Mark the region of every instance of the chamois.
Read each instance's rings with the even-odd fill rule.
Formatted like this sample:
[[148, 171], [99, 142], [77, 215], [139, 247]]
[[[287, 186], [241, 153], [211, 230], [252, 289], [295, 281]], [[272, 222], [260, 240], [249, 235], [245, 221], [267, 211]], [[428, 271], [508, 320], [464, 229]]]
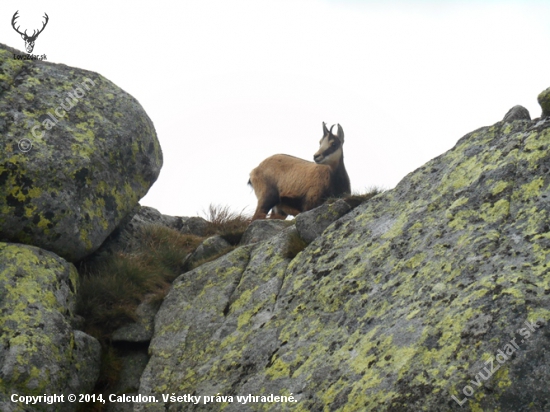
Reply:
[[350, 193], [350, 181], [344, 165], [343, 154], [344, 133], [341, 125], [337, 125], [337, 135], [332, 134], [333, 124], [329, 131], [323, 121], [323, 136], [321, 140], [319, 149], [314, 155], [314, 162], [283, 154], [274, 155], [266, 159], [250, 173], [249, 183], [253, 188], [258, 201], [257, 207], [252, 220], [265, 219], [271, 209], [271, 219], [285, 219], [289, 214], [295, 216], [300, 213], [314, 208], [320, 205], [328, 198], [334, 196], [339, 196]]

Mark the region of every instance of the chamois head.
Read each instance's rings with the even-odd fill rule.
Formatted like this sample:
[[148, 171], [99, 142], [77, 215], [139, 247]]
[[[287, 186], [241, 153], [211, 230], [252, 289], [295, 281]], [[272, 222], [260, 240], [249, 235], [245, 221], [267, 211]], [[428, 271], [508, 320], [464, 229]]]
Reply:
[[335, 169], [343, 159], [343, 153], [344, 133], [342, 127], [338, 124], [337, 136], [332, 133], [333, 126], [328, 130], [325, 123], [323, 121], [323, 136], [319, 143], [320, 143], [319, 149], [314, 155], [314, 161], [319, 164], [325, 164], [330, 166]]

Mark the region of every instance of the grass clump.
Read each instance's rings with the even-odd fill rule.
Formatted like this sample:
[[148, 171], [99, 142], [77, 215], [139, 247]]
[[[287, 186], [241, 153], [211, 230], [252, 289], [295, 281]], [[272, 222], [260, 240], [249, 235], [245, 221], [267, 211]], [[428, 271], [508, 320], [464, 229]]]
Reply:
[[208, 235], [219, 235], [232, 245], [237, 245], [240, 241], [244, 233], [251, 221], [251, 217], [244, 215], [243, 212], [232, 212], [228, 206], [215, 205], [210, 204], [208, 210], [204, 211], [206, 219], [209, 222]]
[[[228, 207], [210, 205], [207, 214], [209, 226], [205, 237], [181, 233], [174, 229], [154, 224], [143, 226], [128, 249], [110, 254], [96, 255], [93, 259], [84, 261], [79, 264], [80, 283], [77, 299], [77, 312], [84, 320], [83, 330], [98, 339], [102, 346], [102, 355], [100, 376], [95, 389], [96, 394], [102, 393], [104, 397], [111, 393], [119, 378], [122, 362], [111, 342], [111, 337], [114, 331], [126, 324], [136, 321], [136, 309], [143, 302], [160, 304], [168, 292], [173, 281], [188, 268], [184, 267], [186, 259], [208, 236], [219, 235], [232, 245], [218, 254], [193, 265], [194, 267], [227, 253], [235, 248], [250, 222], [249, 218], [240, 213], [231, 212]], [[98, 403], [90, 403], [81, 408], [81, 412], [98, 412], [104, 410], [105, 405]]]
[[385, 191], [385, 189], [378, 187], [374, 186], [366, 189], [365, 193], [353, 193], [350, 195], [341, 198], [353, 209], [369, 200], [373, 197]]
[[292, 230], [289, 235], [287, 243], [283, 253], [283, 257], [290, 259], [294, 259], [300, 252], [306, 248], [308, 244], [305, 242], [296, 230]]
[[135, 308], [139, 305], [142, 296], [155, 287], [153, 283], [155, 278], [148, 279], [150, 274], [140, 258], [126, 255], [119, 253], [107, 259], [81, 276], [80, 293], [76, 312], [85, 319], [85, 331], [98, 338], [107, 338], [110, 333], [123, 324], [134, 320]]
[[124, 324], [135, 320], [135, 312], [138, 305], [144, 301], [159, 302], [164, 298], [172, 282], [180, 273], [184, 258], [202, 242], [202, 238], [191, 235], [185, 235], [175, 230], [162, 226], [151, 225], [143, 227], [139, 235], [138, 247], [130, 253], [119, 252], [87, 265], [82, 265], [79, 269], [81, 281], [76, 312], [85, 319], [85, 331], [101, 340], [108, 340], [112, 332]]
[[[136, 307], [143, 302], [160, 303], [167, 293], [172, 282], [184, 271], [192, 268], [183, 267], [186, 257], [191, 253], [204, 241], [205, 237], [183, 234], [176, 230], [160, 225], [151, 224], [142, 227], [138, 233], [135, 244], [130, 251], [122, 251], [78, 265], [81, 279], [77, 307], [77, 313], [85, 319], [84, 330], [101, 341], [108, 341], [112, 333], [123, 325], [136, 320]], [[205, 214], [209, 224], [206, 236], [219, 235], [232, 245], [215, 256], [194, 264], [193, 268], [229, 252], [237, 245], [250, 222], [250, 218], [241, 213], [232, 212], [227, 206], [210, 205]]]

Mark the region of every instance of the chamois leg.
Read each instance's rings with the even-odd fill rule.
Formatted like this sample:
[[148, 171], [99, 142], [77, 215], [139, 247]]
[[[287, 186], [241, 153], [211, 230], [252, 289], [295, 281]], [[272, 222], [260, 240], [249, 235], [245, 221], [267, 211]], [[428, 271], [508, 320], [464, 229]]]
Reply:
[[251, 220], [252, 221], [254, 221], [260, 219], [266, 219], [267, 215], [267, 212], [264, 210], [259, 207], [261, 206], [258, 206]]
[[257, 194], [258, 200], [258, 204], [255, 212], [252, 218], [252, 221], [260, 219], [266, 219], [267, 213], [279, 203], [279, 196], [277, 190], [268, 190], [267, 193]]
[[286, 219], [287, 215], [296, 216], [302, 212], [299, 208], [298, 210], [298, 205], [292, 206], [287, 203], [280, 203], [273, 208], [272, 213], [272, 215], [275, 210], [276, 215], [282, 217], [272, 217], [275, 218], [279, 218]]
[[278, 206], [274, 206], [271, 211], [270, 219], [274, 219], [285, 220], [288, 215], [281, 207], [280, 209], [280, 205], [276, 205]]

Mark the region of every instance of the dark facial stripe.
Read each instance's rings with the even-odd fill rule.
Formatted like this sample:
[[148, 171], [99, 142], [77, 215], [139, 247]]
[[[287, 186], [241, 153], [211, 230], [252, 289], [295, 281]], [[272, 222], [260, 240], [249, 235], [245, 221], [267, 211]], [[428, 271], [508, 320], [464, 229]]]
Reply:
[[341, 144], [340, 140], [336, 138], [332, 138], [330, 147], [324, 151], [322, 153], [324, 157], [326, 157], [338, 150], [340, 148]]

